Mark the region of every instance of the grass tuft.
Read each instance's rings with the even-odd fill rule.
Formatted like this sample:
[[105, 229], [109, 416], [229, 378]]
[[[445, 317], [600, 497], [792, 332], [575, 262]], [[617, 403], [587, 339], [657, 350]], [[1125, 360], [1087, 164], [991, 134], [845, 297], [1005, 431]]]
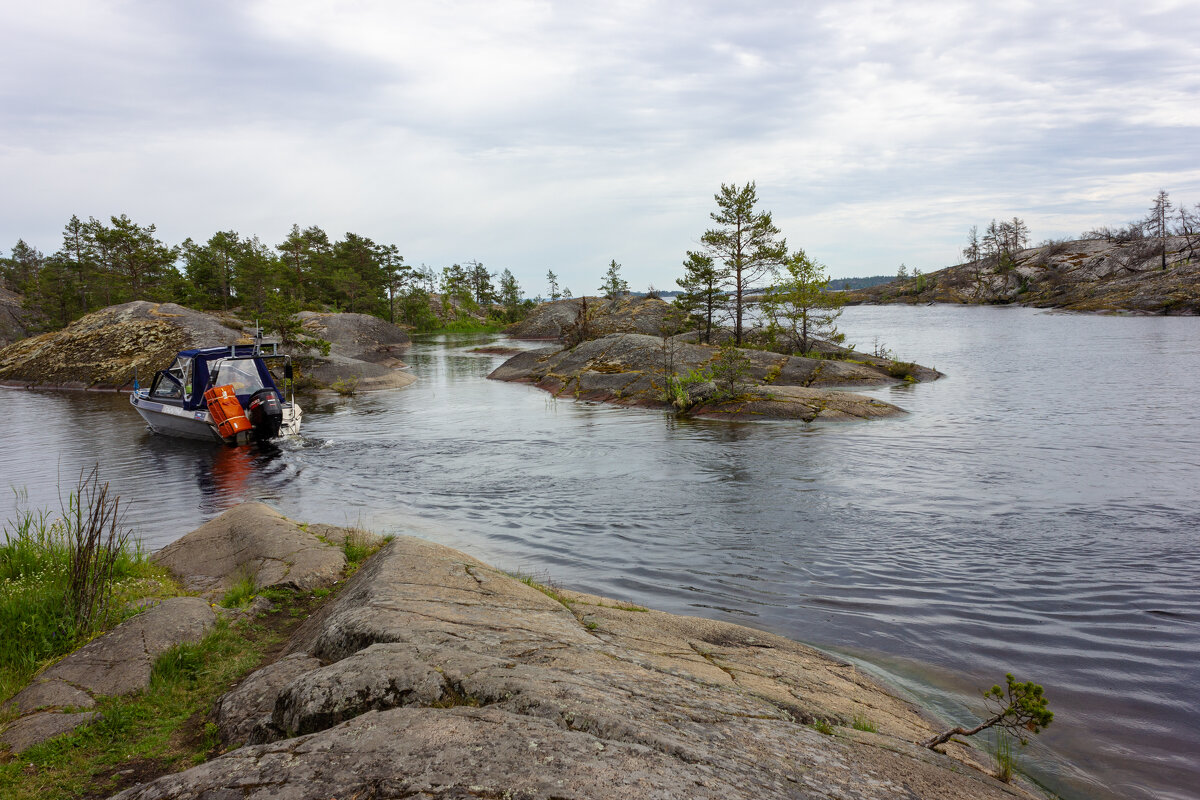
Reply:
[[247, 606], [255, 597], [257, 588], [254, 575], [246, 574], [241, 577], [228, 589], [220, 602], [221, 606], [225, 608], [241, 608]]
[[821, 719], [816, 719], [811, 725], [812, 728], [823, 734], [832, 736], [834, 734], [834, 730], [831, 724], [825, 720]]
[[857, 730], [874, 733], [878, 732], [877, 728], [866, 716], [856, 715], [853, 720], [852, 727]]
[[1013, 737], [998, 729], [992, 752], [996, 762], [995, 778], [1005, 783], [1011, 783], [1013, 779], [1017, 758], [1013, 750]]
[[574, 601], [562, 594], [560, 588], [548, 582], [540, 582], [534, 576], [518, 572], [510, 574], [512, 577], [562, 604], [566, 608], [571, 609]]

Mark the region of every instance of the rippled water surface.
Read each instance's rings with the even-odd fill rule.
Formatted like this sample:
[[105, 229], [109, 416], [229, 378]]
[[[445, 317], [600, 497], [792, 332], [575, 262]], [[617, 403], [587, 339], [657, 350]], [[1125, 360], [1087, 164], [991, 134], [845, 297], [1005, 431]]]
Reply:
[[[1020, 757], [1042, 782], [1069, 797], [1200, 798], [1200, 510], [1200, 419], [1200, 320], [1178, 318], [1103, 318], [1009, 308], [848, 308], [841, 325], [860, 349], [873, 349], [876, 336], [899, 355], [941, 369], [946, 380], [870, 391], [912, 412], [898, 420], [818, 426], [679, 421], [662, 413], [554, 400], [540, 390], [483, 379], [503, 358], [468, 352], [491, 336], [416, 343], [408, 359], [421, 381], [407, 390], [307, 402], [304, 436], [269, 452], [204, 445], [150, 435], [123, 396], [0, 390], [5, 429], [0, 486], [25, 487], [31, 505], [56, 504], [56, 489], [96, 460], [129, 504], [129, 519], [150, 547], [160, 547], [243, 498], [264, 499], [295, 518], [411, 533], [456, 546], [504, 568], [543, 574], [561, 584], [679, 612], [701, 614], [765, 628], [860, 659], [944, 713], [966, 722], [978, 691], [1009, 672], [1044, 683], [1057, 719]], [[0, 514], [9, 517], [17, 496], [0, 497]]]

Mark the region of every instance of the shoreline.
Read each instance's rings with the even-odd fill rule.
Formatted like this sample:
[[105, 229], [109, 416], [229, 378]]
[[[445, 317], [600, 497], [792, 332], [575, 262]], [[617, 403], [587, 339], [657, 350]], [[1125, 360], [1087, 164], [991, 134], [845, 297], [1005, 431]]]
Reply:
[[[736, 798], [835, 796], [947, 798], [1029, 798], [1037, 795], [990, 777], [981, 751], [952, 742], [940, 754], [915, 744], [938, 729], [929, 710], [911, 702], [846, 660], [788, 638], [729, 622], [664, 612], [503, 572], [461, 551], [408, 535], [393, 536], [346, 579], [337, 534], [348, 545], [356, 531], [296, 522], [259, 503], [242, 503], [153, 554], [152, 561], [170, 570], [185, 589], [216, 597], [240, 575], [252, 574], [259, 593], [274, 587], [313, 592], [335, 586], [323, 604], [304, 617], [274, 660], [234, 682], [211, 712], [223, 744], [195, 767], [146, 779], [116, 796], [124, 800], [219, 794], [253, 782], [304, 800], [352, 794], [383, 783], [412, 794], [432, 786], [488, 796], [555, 798], [568, 788], [574, 797]], [[44, 674], [71, 674], [73, 654]], [[84, 647], [101, 648], [121, 627]]]

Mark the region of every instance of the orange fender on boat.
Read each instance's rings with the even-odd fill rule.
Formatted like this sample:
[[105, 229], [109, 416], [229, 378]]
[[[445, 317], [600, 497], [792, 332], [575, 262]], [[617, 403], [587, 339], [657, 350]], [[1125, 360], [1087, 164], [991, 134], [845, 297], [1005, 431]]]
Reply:
[[234, 385], [212, 387], [203, 394], [207, 403], [209, 412], [217, 426], [220, 435], [227, 439], [251, 428], [251, 424], [235, 395]]

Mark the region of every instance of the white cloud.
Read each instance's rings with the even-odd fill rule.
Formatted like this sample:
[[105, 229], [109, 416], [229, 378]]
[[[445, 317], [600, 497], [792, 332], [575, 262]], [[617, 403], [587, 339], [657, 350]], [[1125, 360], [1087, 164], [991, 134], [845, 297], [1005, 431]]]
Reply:
[[205, 4], [51, 2], [3, 12], [7, 48], [0, 53], [0, 84], [7, 112], [0, 120], [0, 247], [23, 237], [51, 251], [67, 217], [127, 213], [173, 242], [230, 228], [277, 242], [294, 221], [397, 243], [409, 261], [436, 265], [476, 257], [496, 269], [509, 266], [534, 291], [550, 266], [574, 289], [592, 288], [610, 257], [622, 262], [633, 285], [672, 286], [683, 254], [703, 233], [719, 183], [752, 180], [791, 242], [804, 246], [839, 276], [893, 271], [901, 261], [930, 270], [954, 260], [969, 225], [1021, 214], [1039, 238], [1138, 216], [1160, 185], [1189, 203], [1200, 200], [1195, 141], [1200, 119], [1197, 18], [1180, 3], [926, 3], [918, 2], [784, 3], [616, 2], [596, 8], [553, 2], [387, 3], [258, 2]]

